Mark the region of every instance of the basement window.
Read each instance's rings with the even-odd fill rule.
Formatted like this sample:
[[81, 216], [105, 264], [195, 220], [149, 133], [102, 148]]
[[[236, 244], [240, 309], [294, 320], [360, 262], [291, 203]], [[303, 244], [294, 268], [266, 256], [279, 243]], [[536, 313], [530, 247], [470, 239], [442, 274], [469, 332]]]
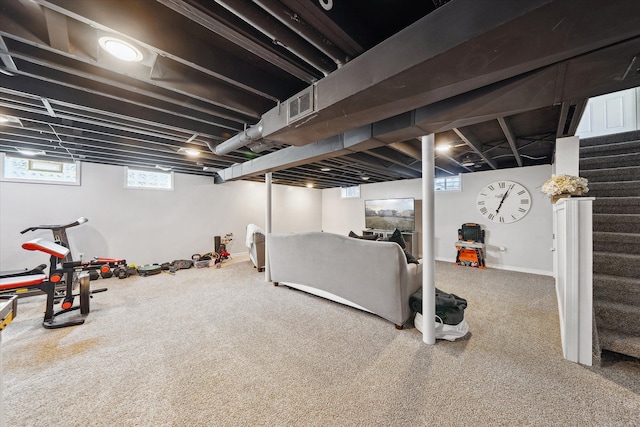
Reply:
[[360, 196], [360, 185], [355, 185], [357, 186], [341, 187], [341, 198], [359, 198]]
[[125, 167], [125, 188], [146, 189], [173, 190], [173, 172], [162, 172], [142, 170], [138, 170]]
[[80, 162], [65, 162], [23, 157], [15, 157], [2, 153], [1, 156], [0, 166], [1, 172], [0, 176], [2, 181], [68, 185], [80, 185]]
[[459, 173], [458, 175], [454, 176], [442, 177], [438, 177], [434, 178], [434, 187], [435, 191], [461, 191], [461, 177]]

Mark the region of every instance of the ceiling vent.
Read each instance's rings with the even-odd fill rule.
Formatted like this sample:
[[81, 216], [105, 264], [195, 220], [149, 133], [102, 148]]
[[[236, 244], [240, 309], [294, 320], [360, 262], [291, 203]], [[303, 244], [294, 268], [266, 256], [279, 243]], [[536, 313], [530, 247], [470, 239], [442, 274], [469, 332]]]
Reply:
[[310, 87], [290, 98], [287, 102], [288, 120], [288, 124], [292, 123], [303, 117], [307, 116], [314, 111], [315, 103], [315, 85], [311, 85]]

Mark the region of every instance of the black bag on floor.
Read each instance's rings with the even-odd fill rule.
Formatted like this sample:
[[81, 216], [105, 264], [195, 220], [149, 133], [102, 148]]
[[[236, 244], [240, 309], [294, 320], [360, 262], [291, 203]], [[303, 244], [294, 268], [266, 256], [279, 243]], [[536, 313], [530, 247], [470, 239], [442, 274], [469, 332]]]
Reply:
[[[435, 291], [436, 315], [441, 318], [444, 324], [453, 325], [459, 324], [464, 318], [464, 311], [467, 306], [467, 300], [456, 295], [445, 292], [436, 288]], [[422, 314], [422, 288], [411, 295], [409, 300], [410, 308], [414, 311]]]

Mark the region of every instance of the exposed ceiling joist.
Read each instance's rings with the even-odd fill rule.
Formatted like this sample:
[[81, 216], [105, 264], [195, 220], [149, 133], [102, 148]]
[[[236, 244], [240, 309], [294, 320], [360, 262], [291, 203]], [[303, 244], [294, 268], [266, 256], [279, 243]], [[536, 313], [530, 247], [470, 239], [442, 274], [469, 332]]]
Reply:
[[557, 136], [560, 137], [574, 135], [578, 127], [584, 111], [587, 105], [588, 99], [584, 98], [583, 99], [566, 101], [562, 103], [560, 118], [558, 123]]
[[[39, 147], [56, 160], [81, 155], [84, 162], [152, 168], [157, 164], [179, 172], [210, 176], [220, 183], [216, 170], [229, 179], [262, 180], [267, 170], [285, 185], [305, 185], [314, 181], [316, 189], [419, 177], [422, 152], [415, 138], [434, 133], [438, 144], [451, 144], [449, 153], [435, 155], [436, 176], [552, 163], [555, 138], [574, 134], [589, 97], [640, 85], [637, 60], [640, 49], [640, 2], [583, 0], [579, 9], [565, 0], [535, 0], [524, 2], [459, 0], [376, 2], [369, 0], [337, 1], [327, 10], [317, 0], [157, 0], [22, 0], [0, 2], [0, 121], [0, 151], [15, 154], [18, 148]], [[109, 53], [97, 41], [104, 35], [120, 37], [140, 50], [141, 62], [127, 64]], [[265, 135], [220, 155], [208, 152], [263, 119]], [[305, 90], [311, 91], [312, 108], [297, 116], [291, 101]], [[201, 157], [193, 160], [176, 151], [184, 147], [200, 149]], [[475, 165], [466, 167], [466, 156], [473, 157]], [[452, 128], [465, 134], [466, 143]]]
[[65, 16], [48, 8], [44, 8], [44, 13], [47, 25], [50, 46], [54, 49], [69, 53], [70, 48], [69, 41], [69, 37], [67, 25], [67, 20]]
[[[17, 67], [9, 51], [1, 34], [0, 35], [0, 59], [4, 65], [5, 69], [9, 70], [10, 72], [17, 71]], [[8, 73], [8, 75], [13, 75], [12, 73]]]
[[506, 118], [502, 117], [498, 117], [497, 119], [500, 126], [507, 140], [519, 167], [523, 166], [522, 160], [519, 154], [513, 130], [510, 125]]
[[467, 146], [473, 150], [479, 157], [493, 169], [497, 169], [495, 162], [487, 155], [483, 151], [482, 147], [482, 143], [473, 135], [468, 131], [464, 131], [458, 128], [454, 128], [453, 131], [458, 135], [460, 139], [464, 141]]
[[271, 48], [244, 35], [242, 32], [238, 31], [228, 24], [208, 14], [184, 1], [178, 0], [156, 0], [159, 2], [209, 30], [221, 36], [244, 49], [257, 55], [275, 66], [308, 83], [313, 83], [317, 77], [288, 60], [284, 59]]

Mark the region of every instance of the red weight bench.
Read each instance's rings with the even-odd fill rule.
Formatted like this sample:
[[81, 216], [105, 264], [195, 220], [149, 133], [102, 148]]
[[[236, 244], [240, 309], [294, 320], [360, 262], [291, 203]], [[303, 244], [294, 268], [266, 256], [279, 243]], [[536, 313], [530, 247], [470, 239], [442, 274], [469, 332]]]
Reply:
[[[84, 319], [76, 319], [58, 323], [54, 321], [56, 316], [75, 310], [80, 309], [82, 315], [88, 314], [90, 309], [90, 285], [89, 274], [85, 272], [78, 273], [80, 306], [73, 306], [73, 296], [72, 292], [74, 268], [58, 268], [58, 262], [68, 255], [69, 249], [57, 244], [43, 239], [37, 238], [23, 244], [22, 247], [27, 250], [40, 251], [50, 255], [50, 273], [48, 277], [45, 273], [29, 274], [13, 273], [0, 278], [0, 291], [11, 291], [19, 294], [33, 288], [39, 289], [47, 295], [43, 326], [48, 329], [79, 325], [84, 323]], [[67, 293], [62, 304], [62, 309], [55, 312], [53, 308], [56, 298], [56, 284], [66, 279]]]

